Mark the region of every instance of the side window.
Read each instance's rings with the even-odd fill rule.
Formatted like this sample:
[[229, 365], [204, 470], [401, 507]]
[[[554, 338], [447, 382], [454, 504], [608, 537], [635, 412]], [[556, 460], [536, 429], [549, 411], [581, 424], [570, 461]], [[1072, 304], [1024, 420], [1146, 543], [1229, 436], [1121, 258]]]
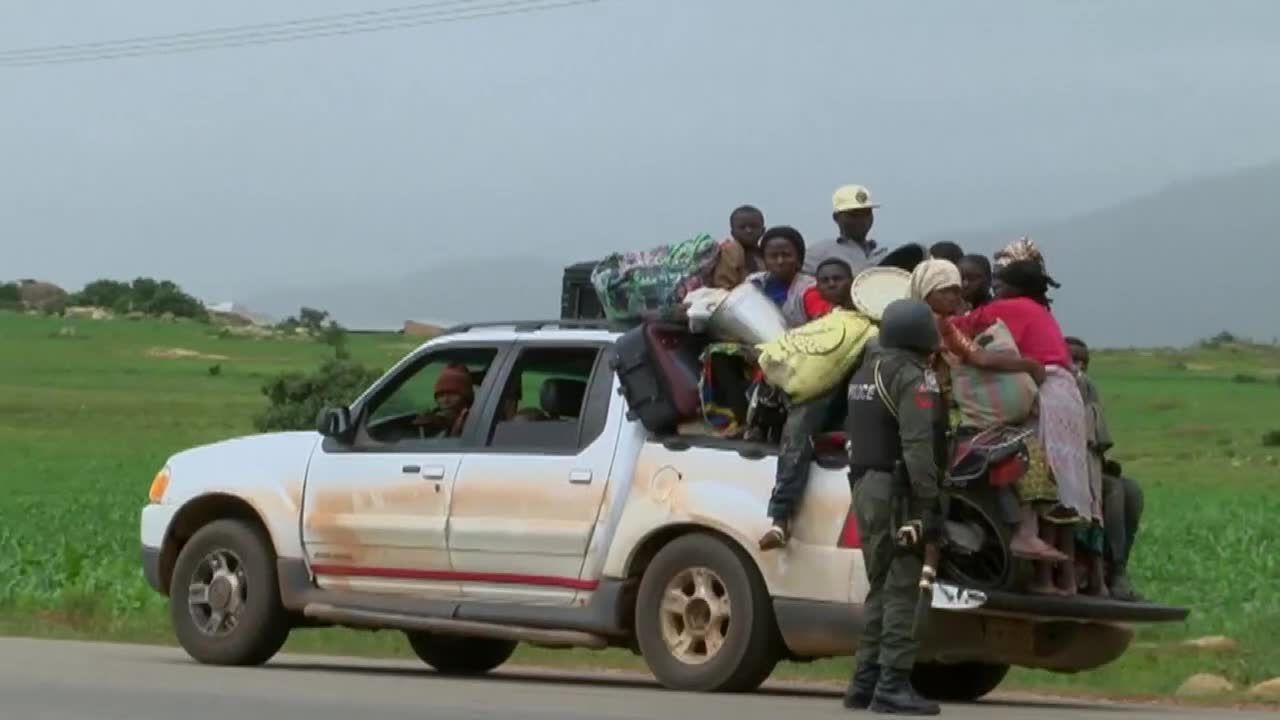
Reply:
[[[507, 378], [499, 407], [487, 435], [487, 446], [494, 449], [573, 454], [595, 438], [584, 436], [592, 431], [587, 416], [599, 349], [587, 347], [535, 347], [522, 350]], [[599, 434], [603, 423], [593, 431]]]
[[474, 413], [479, 387], [492, 366], [498, 350], [492, 348], [457, 348], [428, 353], [418, 362], [407, 368], [388, 385], [380, 390], [367, 407], [364, 431], [370, 440], [378, 444], [392, 444], [408, 442], [426, 447], [461, 445], [462, 435]]

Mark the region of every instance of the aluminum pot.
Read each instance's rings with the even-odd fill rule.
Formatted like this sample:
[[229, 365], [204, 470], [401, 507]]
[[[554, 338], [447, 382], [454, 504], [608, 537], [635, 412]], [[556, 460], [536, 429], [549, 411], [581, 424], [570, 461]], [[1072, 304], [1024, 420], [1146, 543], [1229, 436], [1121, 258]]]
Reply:
[[759, 288], [749, 282], [741, 284], [729, 293], [713, 312], [707, 322], [707, 331], [715, 340], [756, 345], [771, 341], [788, 331], [782, 313]]

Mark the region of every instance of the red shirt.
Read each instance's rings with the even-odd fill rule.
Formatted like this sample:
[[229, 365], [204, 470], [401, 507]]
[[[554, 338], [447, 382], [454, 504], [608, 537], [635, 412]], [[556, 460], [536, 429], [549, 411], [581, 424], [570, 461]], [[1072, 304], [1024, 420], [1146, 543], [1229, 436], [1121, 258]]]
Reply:
[[965, 315], [949, 319], [955, 327], [970, 337], [975, 337], [1000, 319], [1007, 326], [1021, 355], [1038, 361], [1045, 365], [1057, 365], [1068, 368], [1072, 367], [1072, 359], [1059, 324], [1048, 309], [1034, 300], [1020, 297], [994, 300], [975, 309]]
[[825, 315], [835, 309], [836, 305], [823, 298], [816, 285], [810, 287], [805, 290], [802, 297], [804, 309], [809, 321]]

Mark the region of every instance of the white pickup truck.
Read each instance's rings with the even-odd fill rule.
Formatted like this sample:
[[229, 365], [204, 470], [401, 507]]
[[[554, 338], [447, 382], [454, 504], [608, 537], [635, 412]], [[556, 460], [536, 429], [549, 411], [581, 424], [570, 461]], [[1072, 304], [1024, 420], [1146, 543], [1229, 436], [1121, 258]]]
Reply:
[[[346, 407], [324, 411], [315, 431], [259, 434], [186, 450], [171, 457], [154, 480], [140, 520], [143, 575], [155, 590], [168, 596], [176, 639], [193, 658], [205, 663], [247, 665], [269, 661], [293, 628], [335, 626], [401, 630], [420, 659], [442, 673], [484, 673], [506, 662], [520, 641], [546, 647], [627, 648], [640, 654], [657, 679], [668, 688], [699, 691], [749, 691], [760, 685], [780, 662], [849, 655], [855, 650], [866, 581], [840, 448], [817, 459], [787, 547], [762, 553], [756, 541], [767, 528], [766, 505], [774, 480], [776, 447], [762, 443], [651, 433], [631, 417], [611, 362], [619, 332], [586, 323], [552, 322], [462, 326], [419, 346]], [[1130, 623], [1180, 621], [1188, 611], [1160, 605], [1039, 597], [1016, 592], [1016, 566], [1000, 548], [1009, 528], [981, 501], [952, 504], [953, 525], [995, 525], [993, 540], [943, 567], [914, 677], [918, 690], [937, 699], [975, 699], [995, 689], [1011, 665], [1070, 672], [1099, 667], [1123, 654], [1131, 640]], [[476, 381], [474, 401], [460, 436], [425, 438], [412, 419], [434, 405], [433, 385], [442, 367], [464, 363]]]

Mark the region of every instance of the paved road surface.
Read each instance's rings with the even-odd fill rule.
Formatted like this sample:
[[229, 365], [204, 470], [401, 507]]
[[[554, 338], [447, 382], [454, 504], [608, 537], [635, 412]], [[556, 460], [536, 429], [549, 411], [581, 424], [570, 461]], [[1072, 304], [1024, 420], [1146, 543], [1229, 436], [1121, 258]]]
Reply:
[[[851, 717], [840, 707], [838, 696], [824, 690], [767, 687], [762, 693], [748, 696], [685, 694], [661, 690], [646, 680], [514, 670], [478, 679], [443, 679], [414, 663], [281, 655], [262, 668], [209, 668], [192, 663], [180, 650], [156, 647], [0, 638], [0, 718], [18, 720], [367, 720], [506, 720], [515, 718], [537, 720], [732, 718], [736, 720], [765, 720]], [[1121, 720], [1231, 718], [1276, 718], [1274, 714], [1077, 704], [1051, 701], [1000, 700], [944, 707], [943, 717], [990, 720], [1030, 718], [1037, 720]]]

